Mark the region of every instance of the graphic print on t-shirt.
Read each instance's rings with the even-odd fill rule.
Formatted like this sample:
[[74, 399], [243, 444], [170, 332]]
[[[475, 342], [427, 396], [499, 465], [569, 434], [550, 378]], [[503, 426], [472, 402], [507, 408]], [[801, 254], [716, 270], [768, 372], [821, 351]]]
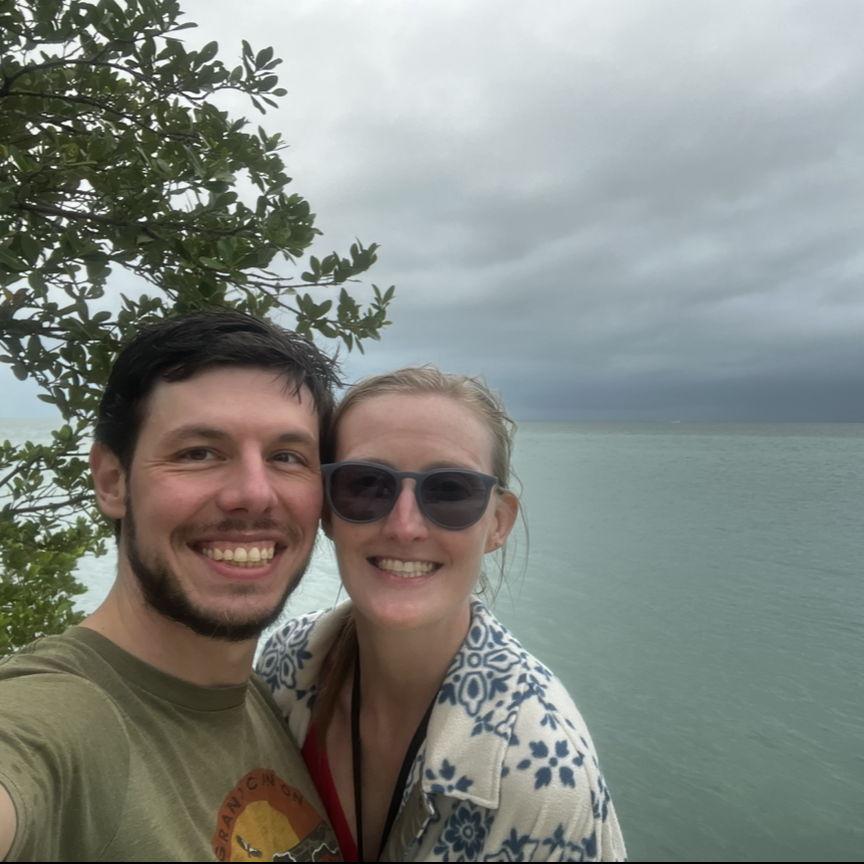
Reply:
[[340, 855], [336, 843], [324, 820], [298, 790], [286, 783], [270, 769], [256, 769], [245, 775], [225, 798], [218, 814], [216, 830], [212, 839], [212, 848], [219, 861], [339, 861]]

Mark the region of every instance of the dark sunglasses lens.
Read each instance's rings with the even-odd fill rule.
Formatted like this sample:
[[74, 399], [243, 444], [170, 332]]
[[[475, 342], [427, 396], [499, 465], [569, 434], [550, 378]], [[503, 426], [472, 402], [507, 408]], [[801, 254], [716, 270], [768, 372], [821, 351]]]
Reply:
[[489, 489], [481, 477], [469, 473], [457, 471], [444, 471], [434, 473], [425, 479], [421, 486], [421, 497], [424, 509], [430, 519], [445, 528], [458, 529], [467, 527], [478, 521], [483, 514], [488, 500]]
[[386, 471], [370, 466], [361, 466], [348, 465], [339, 467], [330, 475], [330, 496], [332, 505], [337, 514], [346, 520], [361, 522], [373, 521], [383, 517], [390, 509], [397, 496], [397, 483], [395, 478]]

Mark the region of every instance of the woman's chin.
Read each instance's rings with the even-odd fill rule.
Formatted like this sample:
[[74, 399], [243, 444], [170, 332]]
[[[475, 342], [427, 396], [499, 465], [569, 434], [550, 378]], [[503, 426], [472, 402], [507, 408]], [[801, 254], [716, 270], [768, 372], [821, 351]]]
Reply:
[[436, 603], [435, 599], [428, 595], [422, 596], [420, 591], [416, 596], [408, 596], [402, 591], [374, 596], [358, 594], [352, 597], [355, 618], [378, 631], [394, 632], [405, 632], [427, 630], [431, 628], [449, 630], [466, 626], [469, 616], [469, 597], [449, 603]]
[[411, 598], [367, 598], [354, 601], [355, 615], [361, 617], [369, 624], [379, 629], [390, 630], [411, 630], [421, 628], [428, 625], [438, 617], [433, 614], [428, 605]]

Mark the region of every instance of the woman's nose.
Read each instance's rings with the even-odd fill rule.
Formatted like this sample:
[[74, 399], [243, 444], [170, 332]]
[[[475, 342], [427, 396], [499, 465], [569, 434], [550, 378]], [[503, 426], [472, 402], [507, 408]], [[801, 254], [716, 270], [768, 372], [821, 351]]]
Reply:
[[393, 508], [386, 518], [385, 529], [388, 535], [401, 541], [405, 542], [423, 539], [428, 536], [428, 523], [419, 508], [415, 493], [414, 480], [405, 479]]

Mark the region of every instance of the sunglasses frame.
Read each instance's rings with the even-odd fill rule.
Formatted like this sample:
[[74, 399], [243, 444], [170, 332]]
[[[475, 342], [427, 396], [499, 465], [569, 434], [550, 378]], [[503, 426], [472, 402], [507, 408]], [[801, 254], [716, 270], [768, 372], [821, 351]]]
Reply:
[[[415, 481], [414, 494], [418, 509], [424, 518], [440, 528], [454, 531], [465, 530], [478, 522], [485, 512], [493, 489], [499, 485], [497, 478], [491, 475], [465, 468], [440, 468], [422, 472], [400, 471], [379, 463], [359, 460], [344, 461], [322, 464], [321, 468], [326, 499], [331, 512], [344, 521], [355, 524], [370, 524], [387, 517], [395, 506], [401, 493], [403, 479], [411, 479]], [[343, 467], [355, 467], [377, 470], [395, 479], [397, 486], [397, 493], [381, 515], [370, 519], [354, 519], [343, 516], [333, 503], [331, 492], [332, 477], [336, 470]], [[428, 478], [437, 475], [455, 473], [481, 479], [484, 487], [484, 502], [483, 507], [477, 517], [467, 524], [456, 527], [442, 524], [427, 512], [426, 505], [421, 497], [421, 490], [424, 483]]]

